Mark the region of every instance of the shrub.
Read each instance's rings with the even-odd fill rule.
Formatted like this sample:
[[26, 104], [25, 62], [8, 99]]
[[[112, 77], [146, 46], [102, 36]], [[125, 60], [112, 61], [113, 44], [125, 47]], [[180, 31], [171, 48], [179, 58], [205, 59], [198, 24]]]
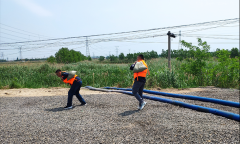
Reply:
[[53, 56], [49, 56], [51, 57], [47, 58], [47, 62], [51, 63], [55, 63], [56, 61], [55, 57]]
[[105, 57], [104, 56], [100, 56], [99, 59], [99, 61], [104, 61]]
[[17, 82], [18, 80], [19, 79], [15, 78], [14, 79], [9, 86], [10, 89], [17, 88], [21, 88], [21, 85]]

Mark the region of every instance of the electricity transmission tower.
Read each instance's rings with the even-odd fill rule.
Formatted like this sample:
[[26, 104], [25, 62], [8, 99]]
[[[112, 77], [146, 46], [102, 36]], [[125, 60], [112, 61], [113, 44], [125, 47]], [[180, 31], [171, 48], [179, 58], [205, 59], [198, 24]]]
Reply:
[[179, 39], [178, 50], [181, 49], [182, 49], [181, 40], [181, 31], [179, 31]]
[[1, 58], [0, 59], [4, 60], [4, 53], [2, 51]]
[[91, 55], [90, 54], [88, 43], [88, 37], [86, 37], [86, 55], [87, 57]]
[[20, 56], [20, 60], [22, 60], [22, 46], [19, 47]]
[[118, 56], [118, 46], [116, 46], [116, 56]]

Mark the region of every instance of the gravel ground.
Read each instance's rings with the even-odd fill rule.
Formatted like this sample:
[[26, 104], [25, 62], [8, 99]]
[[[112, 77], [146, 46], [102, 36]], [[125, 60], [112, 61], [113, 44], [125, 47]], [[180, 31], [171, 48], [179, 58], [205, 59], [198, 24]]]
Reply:
[[[182, 93], [188, 95], [189, 95], [206, 97], [219, 99], [226, 100], [230, 101], [239, 102], [239, 90], [233, 89], [225, 89], [212, 87], [209, 87], [205, 88], [201, 88], [205, 90], [201, 91], [199, 91], [187, 93]], [[190, 100], [177, 98], [168, 97], [164, 96], [150, 94], [144, 93], [147, 95], [156, 96], [158, 97], [170, 99], [184, 102], [197, 105], [213, 108], [234, 113], [239, 114], [239, 108], [232, 107], [214, 103], [198, 101], [194, 100]]]
[[[73, 99], [74, 109], [70, 110], [63, 110], [62, 107], [66, 105], [67, 96], [33, 97], [0, 97], [0, 109], [1, 117], [0, 122], [1, 136], [0, 143], [108, 143], [196, 143], [239, 143], [239, 122], [208, 113], [199, 112], [189, 109], [176, 106], [169, 104], [146, 100], [148, 102], [145, 108], [141, 111], [137, 111], [137, 102], [134, 97], [122, 94], [97, 94], [93, 95], [83, 96], [88, 103], [88, 106], [80, 106], [76, 98]], [[235, 101], [239, 101], [239, 91], [235, 90], [219, 89], [210, 88], [206, 91], [189, 93], [195, 95], [218, 98]], [[177, 99], [177, 100], [233, 112], [237, 113], [238, 109], [214, 104], [189, 100]]]

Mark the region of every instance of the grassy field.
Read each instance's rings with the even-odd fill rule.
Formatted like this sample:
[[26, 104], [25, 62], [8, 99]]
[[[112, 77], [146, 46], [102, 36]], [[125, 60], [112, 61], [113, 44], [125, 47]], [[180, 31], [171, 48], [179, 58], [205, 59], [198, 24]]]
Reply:
[[[91, 61], [84, 61], [76, 63], [66, 64], [49, 64], [45, 62], [30, 62], [6, 63], [0, 64], [0, 71], [1, 75], [0, 80], [0, 88], [21, 88], [19, 87], [27, 88], [54, 87], [67, 87], [54, 73], [56, 69], [69, 70], [76, 70], [78, 75], [82, 78], [83, 86], [90, 85], [96, 87], [112, 86], [123, 87], [131, 87], [133, 82], [133, 73], [129, 70], [130, 64], [110, 64], [100, 63], [96, 60]], [[146, 88], [152, 88], [156, 87], [165, 88], [183, 88], [203, 86], [219, 86], [219, 83], [224, 82], [226, 87], [234, 88], [238, 88], [239, 68], [234, 70], [234, 76], [232, 76], [234, 80], [228, 81], [221, 81], [221, 70], [212, 69], [219, 63], [214, 60], [209, 61], [202, 74], [201, 78], [188, 74], [180, 68], [183, 62], [177, 61], [176, 59], [172, 59], [172, 72], [169, 71], [167, 65], [167, 59], [163, 58], [158, 58], [156, 59], [148, 60], [147, 63], [149, 67], [151, 74], [147, 76]], [[201, 80], [201, 85], [199, 85], [199, 80]]]

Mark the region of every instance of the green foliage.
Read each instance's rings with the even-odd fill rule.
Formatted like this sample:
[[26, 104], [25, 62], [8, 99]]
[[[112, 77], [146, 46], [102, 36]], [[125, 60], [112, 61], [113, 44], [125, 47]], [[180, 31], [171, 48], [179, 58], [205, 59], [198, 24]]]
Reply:
[[105, 57], [104, 56], [100, 56], [99, 59], [99, 61], [102, 61], [100, 62], [104, 61]]
[[118, 58], [116, 56], [112, 55], [109, 57], [109, 60], [113, 62], [113, 61], [117, 61]]
[[53, 56], [49, 56], [51, 57], [47, 58], [47, 62], [51, 63], [55, 63], [56, 61], [55, 57]]
[[13, 79], [9, 86], [10, 89], [17, 88], [21, 88], [21, 85], [17, 82], [18, 80], [15, 76], [14, 81]]
[[88, 61], [92, 61], [92, 58], [89, 56], [87, 57]]
[[210, 50], [210, 46], [206, 43], [208, 42], [202, 42], [202, 41], [199, 37], [198, 39], [198, 46], [193, 46], [192, 43], [190, 43], [183, 41], [181, 42], [183, 46], [187, 47], [189, 50], [189, 52], [192, 57], [186, 59], [186, 63], [183, 63], [181, 66], [182, 70], [184, 70], [187, 74], [191, 75], [196, 76], [199, 78], [198, 81], [198, 85], [202, 86], [203, 84], [203, 80], [202, 82], [203, 76], [203, 72], [206, 65], [206, 60], [208, 60], [210, 55], [208, 52]]
[[118, 57], [113, 55], [107, 56], [106, 59], [110, 61], [104, 61], [104, 63], [133, 63], [131, 62], [136, 61], [136, 59], [139, 54], [143, 54], [145, 59], [148, 60], [155, 58], [158, 58], [159, 57], [157, 52], [152, 50], [153, 51], [147, 52], [149, 51], [145, 52], [131, 53], [130, 53], [125, 56], [124, 55], [122, 52]]
[[218, 56], [218, 60], [219, 64], [214, 67], [213, 72], [213, 78], [216, 82], [215, 85], [219, 87], [230, 88], [228, 87], [233, 87], [239, 84], [239, 80], [238, 82], [239, 76], [239, 58], [229, 58], [230, 54], [229, 51], [223, 49], [223, 50], [218, 51], [217, 56]]
[[[118, 87], [131, 87], [133, 82], [133, 73], [129, 69], [130, 66], [139, 54], [143, 54], [146, 59], [151, 75], [147, 75], [146, 89], [156, 87], [167, 88], [171, 87], [178, 88], [182, 88], [204, 86], [213, 86], [229, 88], [239, 88], [239, 57], [230, 58], [230, 56], [234, 50], [230, 51], [217, 49], [214, 53], [209, 53], [210, 46], [205, 42], [198, 38], [198, 46], [194, 46], [190, 43], [182, 41], [183, 46], [187, 47], [189, 50], [173, 50], [172, 53], [177, 59], [177, 60], [173, 58], [171, 61], [172, 69], [171, 73], [168, 69], [167, 59], [165, 58], [167, 51], [163, 51], [161, 56], [163, 58], [153, 59], [158, 57], [158, 55], [155, 51], [140, 53], [128, 54], [123, 58], [121, 53], [118, 57], [112, 55], [105, 58], [109, 59], [105, 61], [103, 56], [100, 57], [101, 64], [96, 64], [93, 62], [86, 62], [68, 63], [75, 61], [75, 58], [79, 58], [76, 61], [87, 59], [85, 56], [81, 57], [80, 53], [63, 48], [55, 55], [56, 61], [67, 63], [62, 66], [55, 67], [52, 65], [46, 64], [34, 66], [8, 66], [6, 67], [0, 66], [0, 71], [1, 75], [0, 80], [0, 88], [8, 85], [12, 88], [20, 88], [18, 87], [31, 88], [66, 86], [55, 74], [56, 69], [69, 70], [76, 70], [78, 75], [83, 81], [83, 86], [91, 85], [97, 87], [113, 86]], [[126, 63], [128, 64], [105, 64], [103, 63]], [[209, 58], [214, 55], [214, 58]]]
[[231, 51], [231, 55], [230, 53], [231, 58], [239, 57], [239, 52], [238, 48], [232, 48]]
[[[67, 87], [55, 74], [56, 69], [69, 70], [77, 70], [77, 75], [81, 78], [83, 82], [83, 86], [89, 85], [99, 87], [111, 86], [124, 87], [131, 87], [133, 80], [133, 73], [129, 69], [131, 63], [118, 65], [119, 64], [95, 64], [91, 62], [87, 63], [85, 62], [77, 62], [79, 63], [66, 64], [62, 66], [56, 67], [46, 64], [38, 66], [16, 66], [0, 67], [0, 71], [1, 75], [0, 80], [2, 87], [9, 85], [14, 82], [14, 77], [16, 77], [17, 81], [15, 80], [21, 87], [28, 88], [54, 87], [61, 86]], [[202, 70], [202, 75], [196, 76], [186, 73], [184, 69], [181, 69], [181, 64], [187, 63], [187, 59], [180, 62], [173, 58], [171, 62], [173, 71], [169, 72], [167, 64], [167, 59], [161, 58], [146, 61], [148, 65], [151, 75], [147, 75], [147, 79], [146, 88], [150, 88], [156, 87], [167, 88], [172, 87], [176, 88], [199, 87], [199, 79], [202, 78], [202, 86], [212, 86], [225, 87], [238, 88], [239, 82], [238, 83], [239, 77], [239, 58], [230, 59], [229, 54], [219, 53], [219, 58], [217, 62], [210, 59], [206, 61], [206, 66]]]
[[119, 60], [124, 60], [125, 58], [124, 53], [120, 53], [119, 58]]
[[100, 56], [98, 60], [100, 61], [104, 61], [105, 57], [104, 56]]
[[86, 60], [86, 57], [80, 52], [72, 50], [70, 50], [67, 48], [61, 48], [55, 55], [55, 56], [57, 63], [73, 63], [81, 61]]

